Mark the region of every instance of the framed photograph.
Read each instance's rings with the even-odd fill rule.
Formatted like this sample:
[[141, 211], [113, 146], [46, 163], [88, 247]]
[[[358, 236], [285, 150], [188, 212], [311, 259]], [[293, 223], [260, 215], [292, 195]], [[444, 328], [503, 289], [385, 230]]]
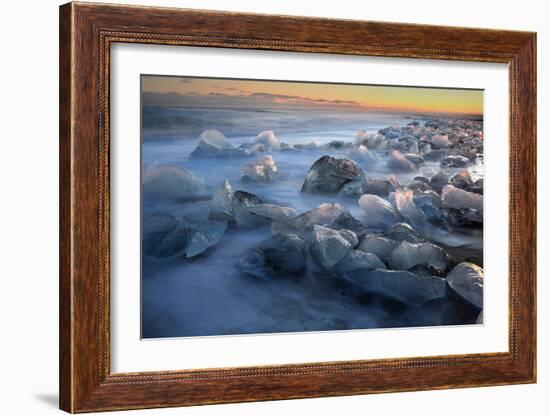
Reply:
[[528, 383], [536, 381], [536, 107], [536, 34], [523, 32], [96, 4], [70, 3], [60, 7], [60, 407], [69, 413]]

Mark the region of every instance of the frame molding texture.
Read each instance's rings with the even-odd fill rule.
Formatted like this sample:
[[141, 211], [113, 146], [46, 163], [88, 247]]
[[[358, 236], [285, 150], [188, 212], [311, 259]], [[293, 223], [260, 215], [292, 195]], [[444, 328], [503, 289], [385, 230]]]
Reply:
[[[67, 413], [329, 396], [526, 383], [536, 382], [536, 33], [280, 16], [82, 3], [70, 3], [60, 7], [60, 406]], [[508, 63], [509, 67], [510, 97], [510, 294], [509, 352], [397, 359], [313, 363], [273, 366], [136, 373], [110, 373], [109, 295], [109, 89], [110, 45], [115, 42], [233, 48]]]

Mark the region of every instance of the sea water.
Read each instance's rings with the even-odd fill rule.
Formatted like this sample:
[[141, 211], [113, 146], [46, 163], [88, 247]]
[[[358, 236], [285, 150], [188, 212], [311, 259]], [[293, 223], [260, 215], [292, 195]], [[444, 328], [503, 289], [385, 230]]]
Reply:
[[[372, 295], [359, 294], [347, 284], [321, 272], [306, 271], [301, 277], [263, 280], [241, 273], [235, 266], [241, 257], [270, 235], [269, 227], [250, 230], [229, 228], [220, 242], [198, 257], [191, 259], [179, 258], [161, 261], [142, 258], [142, 337], [147, 338], [314, 331], [461, 324], [475, 320], [475, 316], [454, 297], [433, 301], [417, 307], [409, 307]], [[190, 159], [189, 155], [197, 145], [199, 133], [212, 127], [221, 130], [234, 147], [253, 141], [257, 134], [266, 129], [274, 130], [279, 140], [290, 145], [316, 142], [321, 145], [337, 140], [352, 143], [359, 128], [371, 134], [390, 125], [401, 127], [412, 121], [410, 115], [374, 112], [286, 111], [255, 111], [248, 109], [198, 109], [150, 107], [144, 109], [142, 137], [142, 167], [144, 171], [155, 164], [184, 167], [203, 179], [207, 190], [204, 200], [171, 204], [142, 200], [142, 213], [163, 212], [177, 215], [188, 210], [209, 209], [208, 196], [228, 178], [234, 190], [242, 190], [255, 194], [265, 201], [292, 208], [301, 213], [327, 202], [339, 202], [345, 205], [354, 216], [360, 219], [361, 213], [356, 198], [339, 199], [330, 195], [308, 195], [300, 193], [304, 178], [312, 164], [326, 153], [337, 158], [349, 157], [347, 149], [280, 151], [270, 153], [280, 169], [276, 179], [271, 183], [241, 182], [239, 171], [242, 165], [263, 155], [246, 159]], [[396, 173], [389, 170], [384, 162], [371, 165], [359, 163], [369, 178], [384, 178], [393, 173], [405, 184], [421, 173]], [[449, 235], [449, 241], [439, 241], [443, 246], [447, 242], [455, 248], [481, 250], [481, 234], [460, 235]], [[423, 169], [437, 171], [437, 165], [428, 163]]]

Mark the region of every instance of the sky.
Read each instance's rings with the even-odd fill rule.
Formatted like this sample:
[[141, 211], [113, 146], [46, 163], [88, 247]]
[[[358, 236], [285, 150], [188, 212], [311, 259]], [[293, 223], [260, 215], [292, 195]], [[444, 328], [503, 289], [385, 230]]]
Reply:
[[275, 108], [361, 109], [418, 112], [427, 112], [482, 115], [483, 111], [483, 91], [477, 90], [370, 85], [316, 83], [212, 78], [201, 78], [143, 75], [141, 79], [142, 85], [142, 98], [145, 105], [183, 106], [198, 107], [228, 107]]

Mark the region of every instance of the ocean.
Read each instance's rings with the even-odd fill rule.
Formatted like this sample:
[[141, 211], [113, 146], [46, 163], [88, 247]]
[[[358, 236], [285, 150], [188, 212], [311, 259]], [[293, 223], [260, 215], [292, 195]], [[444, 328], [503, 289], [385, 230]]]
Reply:
[[[477, 317], [457, 299], [451, 296], [412, 308], [375, 295], [358, 294], [345, 283], [327, 274], [307, 271], [298, 278], [263, 280], [242, 273], [235, 266], [239, 259], [271, 234], [269, 227], [245, 230], [230, 227], [220, 242], [205, 253], [191, 260], [180, 257], [161, 261], [142, 258], [142, 338], [225, 335], [425, 326], [471, 322]], [[311, 165], [325, 153], [337, 158], [347, 158], [349, 149], [324, 149], [266, 153], [273, 157], [279, 170], [275, 181], [268, 183], [242, 181], [239, 173], [242, 165], [252, 160], [261, 159], [263, 155], [246, 159], [190, 159], [189, 155], [196, 147], [200, 133], [207, 129], [218, 129], [234, 147], [251, 142], [263, 130], [273, 130], [280, 141], [291, 145], [315, 142], [321, 145], [337, 140], [352, 143], [359, 128], [370, 134], [389, 126], [402, 127], [414, 120], [425, 121], [407, 114], [351, 111], [273, 110], [144, 107], [142, 115], [142, 172], [160, 164], [183, 167], [204, 180], [206, 197], [194, 201], [166, 203], [143, 198], [142, 213], [160, 212], [175, 215], [198, 209], [209, 210], [209, 195], [228, 178], [234, 190], [243, 190], [254, 194], [266, 201], [293, 208], [302, 213], [323, 203], [337, 201], [345, 205], [356, 218], [362, 215], [356, 200], [326, 195], [307, 195], [300, 193], [303, 181]], [[418, 175], [430, 176], [436, 173], [438, 163], [427, 163], [416, 173], [396, 173], [389, 170], [385, 163], [362, 166], [368, 178], [384, 178], [393, 173], [405, 184]], [[481, 250], [482, 236], [476, 232], [449, 236], [449, 241], [438, 241], [444, 244]], [[482, 176], [482, 165], [471, 169], [474, 175]]]

